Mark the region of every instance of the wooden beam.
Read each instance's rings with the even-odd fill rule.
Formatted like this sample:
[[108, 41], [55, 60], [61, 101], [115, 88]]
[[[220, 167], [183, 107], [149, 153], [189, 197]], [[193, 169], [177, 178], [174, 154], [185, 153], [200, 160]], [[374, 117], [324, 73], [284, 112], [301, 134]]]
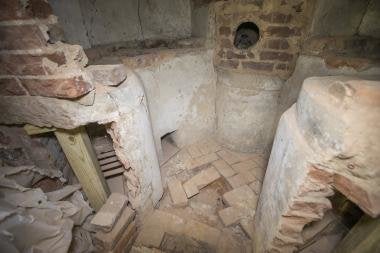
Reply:
[[99, 210], [101, 206], [105, 203], [109, 195], [109, 190], [104, 177], [102, 173], [97, 159], [89, 138], [84, 127], [82, 127], [72, 130], [68, 130], [58, 129], [54, 132], [70, 164], [74, 172], [82, 186], [85, 193], [90, 203], [95, 210]]
[[28, 135], [35, 135], [50, 132], [52, 132], [56, 130], [56, 128], [52, 127], [40, 127], [28, 124], [26, 124], [25, 126], [24, 124], [24, 129]]
[[376, 218], [374, 219], [366, 215], [364, 215], [354, 226], [349, 232], [343, 240], [339, 243], [334, 252], [335, 253], [371, 253], [380, 252], [380, 218]]

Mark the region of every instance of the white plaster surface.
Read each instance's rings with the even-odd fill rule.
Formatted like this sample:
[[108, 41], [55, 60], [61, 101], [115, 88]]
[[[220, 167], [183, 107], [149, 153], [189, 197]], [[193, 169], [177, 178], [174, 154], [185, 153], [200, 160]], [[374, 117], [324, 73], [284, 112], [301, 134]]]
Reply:
[[187, 54], [180, 54], [161, 63], [161, 64], [135, 70], [144, 85], [147, 96], [148, 104], [150, 110], [153, 130], [157, 149], [160, 154], [161, 150], [161, 142], [160, 138], [166, 134], [176, 131], [174, 138], [178, 145], [182, 146], [194, 142], [203, 137], [208, 136], [214, 132], [215, 128], [215, 85], [216, 75], [213, 68], [212, 59], [212, 50], [202, 50]]
[[217, 137], [220, 142], [232, 149], [243, 152], [269, 152], [274, 135], [279, 92], [283, 82], [279, 78], [254, 74], [235, 73], [224, 70], [218, 71], [217, 92], [217, 103], [216, 107], [217, 115]]

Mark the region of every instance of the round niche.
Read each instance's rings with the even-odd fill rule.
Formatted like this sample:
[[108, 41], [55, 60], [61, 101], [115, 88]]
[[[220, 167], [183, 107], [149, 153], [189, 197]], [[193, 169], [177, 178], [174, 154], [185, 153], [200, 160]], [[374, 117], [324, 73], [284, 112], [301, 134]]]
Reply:
[[251, 22], [244, 22], [239, 25], [236, 30], [234, 41], [234, 46], [239, 49], [247, 49], [255, 45], [258, 41], [260, 37], [260, 32], [258, 27], [255, 23]]

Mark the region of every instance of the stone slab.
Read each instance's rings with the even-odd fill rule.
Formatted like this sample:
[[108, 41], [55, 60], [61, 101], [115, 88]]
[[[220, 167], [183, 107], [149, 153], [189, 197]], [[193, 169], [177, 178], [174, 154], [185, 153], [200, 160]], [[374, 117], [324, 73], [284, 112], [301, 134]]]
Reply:
[[240, 225], [243, 230], [248, 237], [252, 240], [254, 236], [254, 223], [253, 219], [250, 219], [244, 218], [240, 220]]
[[261, 190], [262, 184], [260, 181], [257, 180], [253, 181], [253, 182], [249, 184], [249, 186], [258, 196]]
[[221, 233], [218, 229], [214, 228], [203, 223], [198, 222], [193, 220], [191, 220], [186, 223], [184, 234], [188, 236], [195, 239], [200, 241], [205, 242], [212, 246], [217, 246], [218, 240]]
[[125, 205], [127, 204], [128, 200], [127, 196], [124, 195], [119, 193], [112, 193], [105, 203], [94, 217], [91, 222], [91, 224], [92, 224], [104, 231], [109, 232], [113, 227], [116, 221], [120, 215]]
[[244, 178], [244, 175], [240, 173], [237, 174], [231, 177], [227, 178], [227, 181], [233, 189], [238, 188], [249, 183], [249, 182], [245, 176]]
[[194, 169], [213, 162], [219, 159], [219, 158], [215, 153], [212, 153], [205, 155], [197, 157], [198, 158], [193, 158], [190, 165], [189, 169]]
[[92, 82], [96, 85], [116, 86], [123, 82], [127, 77], [126, 67], [122, 64], [117, 64], [113, 65], [91, 65], [85, 68], [85, 70], [90, 77]]
[[133, 210], [129, 207], [128, 207], [126, 208], [125, 208], [111, 231], [107, 233], [102, 231], [97, 231], [95, 235], [94, 236], [94, 240], [96, 244], [100, 245], [102, 249], [107, 250], [111, 250], [115, 245], [121, 237], [126, 228], [130, 225], [135, 216], [135, 211]]
[[125, 250], [127, 249], [130, 244], [130, 248], [131, 247], [137, 235], [137, 228], [135, 222], [132, 222], [124, 231], [122, 235], [118, 241], [116, 241], [114, 248], [111, 248], [113, 249], [107, 252], [111, 253], [122, 253], [126, 252]]
[[241, 219], [245, 217], [245, 212], [238, 208], [234, 207], [227, 207], [227, 208], [220, 210], [218, 213], [219, 216], [225, 226], [229, 226], [237, 224]]
[[224, 194], [223, 197], [224, 202], [230, 206], [249, 210], [254, 214], [256, 208], [258, 197], [248, 185], [245, 185], [238, 188], [232, 190]]
[[180, 207], [185, 206], [187, 205], [188, 199], [186, 194], [182, 186], [182, 184], [178, 179], [174, 178], [168, 181], [168, 187], [171, 198], [174, 206]]
[[185, 182], [183, 186], [187, 196], [189, 198], [199, 193], [199, 190], [203, 188], [216, 180], [220, 178], [220, 175], [216, 169], [212, 166], [211, 166], [206, 169], [203, 170], [194, 176], [186, 182]]
[[196, 184], [190, 180], [186, 182], [183, 185], [184, 190], [188, 198], [190, 198], [198, 194], [199, 192], [198, 188]]
[[218, 160], [213, 162], [212, 164], [218, 171], [223, 177], [227, 178], [232, 176], [236, 174], [236, 173], [224, 160], [220, 159]]

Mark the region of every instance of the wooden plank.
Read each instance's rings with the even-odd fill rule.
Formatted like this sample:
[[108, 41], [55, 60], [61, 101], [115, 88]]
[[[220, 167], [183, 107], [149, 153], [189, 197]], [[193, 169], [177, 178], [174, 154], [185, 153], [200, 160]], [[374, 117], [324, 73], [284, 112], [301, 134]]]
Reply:
[[121, 167], [123, 166], [120, 161], [116, 161], [116, 162], [111, 163], [101, 166], [101, 171], [103, 171], [103, 172], [117, 167]]
[[338, 245], [333, 253], [371, 253], [380, 252], [380, 218], [376, 218], [374, 219], [366, 215], [364, 215], [354, 226], [342, 241]]
[[26, 124], [25, 126], [24, 124], [24, 129], [28, 135], [35, 135], [50, 132], [52, 132], [56, 130], [56, 128], [52, 127], [40, 127], [28, 124]]
[[114, 162], [118, 161], [118, 158], [116, 156], [112, 156], [114, 157], [111, 157], [104, 159], [99, 160], [99, 163], [101, 166], [104, 165]]
[[84, 127], [82, 127], [72, 130], [68, 130], [56, 129], [55, 134], [71, 166], [82, 186], [90, 203], [95, 210], [99, 210], [101, 206], [105, 203], [109, 194], [109, 190], [104, 177], [101, 172], [99, 164], [89, 138]]
[[125, 171], [123, 167], [119, 167], [121, 168], [118, 168], [106, 171], [105, 173], [104, 171], [104, 177], [106, 178], [120, 174], [124, 172]]
[[100, 159], [108, 158], [109, 157], [116, 156], [116, 152], [114, 151], [108, 151], [110, 152], [103, 153], [98, 155], [97, 158]]

